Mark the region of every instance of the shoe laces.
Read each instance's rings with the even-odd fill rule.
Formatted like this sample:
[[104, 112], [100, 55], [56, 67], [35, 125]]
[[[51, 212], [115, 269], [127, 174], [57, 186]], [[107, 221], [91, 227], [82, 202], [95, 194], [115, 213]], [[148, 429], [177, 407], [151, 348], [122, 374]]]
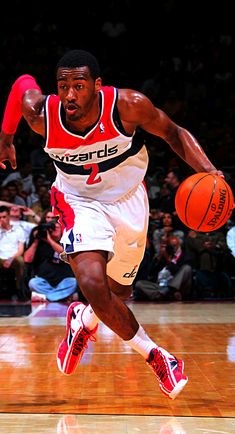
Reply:
[[153, 359], [150, 363], [156, 375], [159, 379], [161, 382], [165, 382], [168, 377], [168, 372], [166, 363], [160, 351], [156, 351]]
[[93, 336], [90, 332], [85, 329], [82, 329], [75, 341], [74, 340], [72, 354], [76, 356], [83, 350], [88, 347], [88, 345], [87, 343], [89, 338], [92, 342], [95, 342], [96, 340], [95, 336]]

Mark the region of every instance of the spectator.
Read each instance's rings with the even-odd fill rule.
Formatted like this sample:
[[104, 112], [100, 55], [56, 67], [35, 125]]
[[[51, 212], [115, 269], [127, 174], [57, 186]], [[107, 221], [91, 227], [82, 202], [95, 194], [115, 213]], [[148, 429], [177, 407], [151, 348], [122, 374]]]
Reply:
[[0, 190], [0, 205], [10, 206], [5, 203], [7, 202], [11, 205], [12, 203], [10, 201], [11, 198], [10, 193], [7, 187], [2, 187], [1, 185]]
[[162, 243], [159, 254], [153, 260], [152, 267], [149, 278], [148, 280], [138, 280], [135, 285], [134, 294], [134, 299], [145, 298], [151, 300], [167, 300], [171, 299], [179, 301], [190, 297], [191, 288], [192, 286], [192, 268], [190, 264], [190, 259], [183, 250], [180, 244], [180, 240], [178, 237], [171, 235], [167, 241]]
[[229, 250], [226, 242], [226, 238], [222, 231], [202, 232], [197, 232], [190, 230], [185, 240], [186, 251], [193, 256], [193, 261], [195, 272], [195, 285], [197, 292], [197, 296], [200, 298], [210, 298], [230, 296], [231, 295], [232, 287], [231, 279], [226, 270], [227, 265], [226, 260]]
[[234, 280], [235, 274], [235, 228], [234, 215], [233, 217], [229, 224], [230, 225], [227, 231], [226, 236], [226, 243], [228, 247], [229, 251], [229, 253], [227, 254], [225, 259], [226, 263], [226, 270], [231, 278], [232, 282]]
[[[39, 215], [40, 217], [41, 218], [47, 211], [51, 211], [51, 204], [50, 197], [50, 193], [45, 185], [41, 185], [38, 190], [39, 200], [33, 204], [31, 208], [35, 214]], [[31, 221], [32, 221], [31, 217], [30, 220]]]
[[[29, 241], [29, 237], [31, 232], [34, 227], [36, 227], [36, 220], [41, 221], [35, 218], [37, 217], [33, 214], [33, 211], [28, 208], [19, 207], [19, 206], [14, 205], [10, 207], [10, 223], [15, 226], [21, 227], [24, 233], [25, 237], [25, 246], [27, 247]], [[25, 214], [32, 215], [33, 218], [34, 216], [35, 223], [32, 223], [24, 220], [24, 215], [27, 215]]]
[[[21, 211], [22, 215], [22, 220], [26, 221], [30, 218], [29, 217], [33, 219], [34, 222], [38, 224], [41, 220], [41, 217], [34, 213], [34, 211], [30, 208], [20, 205], [15, 205], [15, 204], [4, 200], [0, 200], [0, 206], [4, 205], [10, 209], [14, 207], [16, 212], [16, 208], [17, 208]], [[12, 213], [11, 218], [11, 220], [17, 220], [17, 215], [13, 215]]]
[[175, 217], [173, 214], [167, 212], [162, 214], [161, 221], [161, 227], [159, 228], [154, 229], [153, 233], [152, 234], [152, 242], [155, 254], [159, 254], [161, 242], [162, 242], [162, 240], [168, 241], [166, 240], [170, 237], [168, 236], [174, 235], [178, 237], [180, 241], [181, 246], [182, 245], [184, 241], [185, 233], [181, 230], [176, 228]]
[[34, 188], [32, 170], [32, 166], [30, 162], [26, 160], [22, 159], [23, 160], [18, 162], [18, 170], [11, 173], [6, 177], [2, 183], [2, 187], [8, 185], [10, 181], [14, 181], [21, 185], [21, 193], [22, 197], [26, 200], [26, 197], [33, 192], [34, 192]]
[[44, 171], [45, 169], [45, 184], [47, 185], [48, 189], [50, 189], [52, 184], [55, 180], [56, 176], [56, 171], [55, 166], [52, 160], [50, 159], [45, 162]]
[[30, 273], [32, 277], [29, 280], [28, 285], [31, 292], [31, 301], [59, 301], [70, 298], [74, 300], [78, 299], [77, 286], [76, 280], [69, 265], [60, 259], [60, 255], [63, 251], [60, 240], [62, 234], [61, 225], [55, 221], [51, 221], [50, 223], [42, 224], [33, 229], [32, 236], [29, 246], [24, 254], [24, 259], [26, 264], [31, 264], [31, 268]]
[[235, 259], [235, 226], [234, 224], [227, 232], [226, 237], [226, 241], [228, 248], [229, 248], [232, 255]]
[[39, 201], [39, 191], [41, 186], [45, 186], [45, 190], [48, 191], [48, 189], [45, 182], [45, 176], [42, 174], [34, 174], [33, 177], [34, 191], [28, 195], [26, 200], [27, 206], [31, 208], [35, 202]]
[[25, 236], [22, 228], [16, 225], [11, 224], [10, 219], [10, 212], [8, 207], [4, 206], [0, 206], [0, 262], [1, 274], [3, 271], [3, 269], [10, 269], [14, 270], [16, 278], [16, 283], [17, 297], [21, 299], [23, 295], [24, 281], [24, 272], [25, 270], [23, 256], [25, 244]]
[[176, 192], [180, 184], [183, 179], [182, 173], [178, 167], [174, 167], [170, 169], [166, 175], [165, 180], [165, 182], [169, 190], [169, 193], [165, 198], [161, 205], [162, 207], [162, 211], [165, 212], [172, 213], [176, 216], [175, 203], [175, 198]]
[[26, 203], [23, 197], [22, 198], [20, 194], [19, 185], [18, 183], [19, 182], [11, 180], [13, 181], [9, 181], [6, 185], [7, 190], [8, 188], [9, 196], [9, 202], [10, 202], [16, 205], [26, 206]]

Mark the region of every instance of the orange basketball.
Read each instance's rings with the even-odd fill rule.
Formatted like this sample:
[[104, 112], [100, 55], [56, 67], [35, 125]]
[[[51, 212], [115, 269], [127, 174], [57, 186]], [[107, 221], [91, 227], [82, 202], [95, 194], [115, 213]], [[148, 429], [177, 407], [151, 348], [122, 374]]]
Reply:
[[224, 179], [219, 176], [204, 172], [191, 175], [182, 182], [178, 188], [175, 199], [175, 205], [178, 216], [183, 223], [188, 227], [196, 231], [204, 232], [208, 232], [216, 230], [225, 224], [232, 212], [234, 207], [234, 197], [231, 188]]

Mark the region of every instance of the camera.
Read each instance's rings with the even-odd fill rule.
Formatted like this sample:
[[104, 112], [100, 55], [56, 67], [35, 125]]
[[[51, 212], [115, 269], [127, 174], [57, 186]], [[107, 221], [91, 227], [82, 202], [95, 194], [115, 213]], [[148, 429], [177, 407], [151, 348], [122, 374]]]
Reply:
[[47, 237], [47, 231], [51, 229], [51, 230], [55, 230], [55, 226], [56, 227], [54, 222], [51, 222], [47, 223], [43, 223], [39, 225], [35, 228], [37, 231], [36, 239], [46, 239]]
[[171, 257], [173, 257], [175, 252], [174, 253], [174, 249], [172, 245], [168, 244], [167, 243], [166, 250], [167, 254]]

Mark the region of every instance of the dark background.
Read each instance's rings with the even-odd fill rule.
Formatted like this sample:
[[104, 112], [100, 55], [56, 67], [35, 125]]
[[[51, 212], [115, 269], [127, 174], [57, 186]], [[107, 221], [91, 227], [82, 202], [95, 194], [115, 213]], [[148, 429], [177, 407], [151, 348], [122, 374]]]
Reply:
[[[34, 75], [44, 94], [56, 92], [55, 65], [66, 50], [75, 48], [90, 50], [98, 59], [102, 70], [103, 84], [127, 87], [142, 91], [160, 108], [164, 109], [176, 122], [190, 130], [198, 139], [210, 158], [217, 167], [225, 171], [228, 178], [233, 178], [235, 170], [234, 131], [235, 115], [234, 68], [234, 43], [231, 2], [225, 1], [216, 5], [211, 1], [188, 2], [173, 0], [148, 1], [137, 3], [131, 0], [88, 2], [55, 2], [42, 0], [41, 2], [15, 1], [5, 4], [5, 11], [1, 17], [0, 36], [2, 52], [2, 59], [0, 63], [0, 113], [2, 117], [6, 99], [13, 81], [21, 74], [26, 73]], [[146, 135], [146, 141], [153, 156], [152, 165], [163, 166], [166, 170], [172, 155], [166, 145], [156, 138]], [[30, 132], [22, 120], [15, 142], [19, 153], [30, 150], [42, 140]], [[150, 77], [153, 82], [150, 87], [147, 81]]]

